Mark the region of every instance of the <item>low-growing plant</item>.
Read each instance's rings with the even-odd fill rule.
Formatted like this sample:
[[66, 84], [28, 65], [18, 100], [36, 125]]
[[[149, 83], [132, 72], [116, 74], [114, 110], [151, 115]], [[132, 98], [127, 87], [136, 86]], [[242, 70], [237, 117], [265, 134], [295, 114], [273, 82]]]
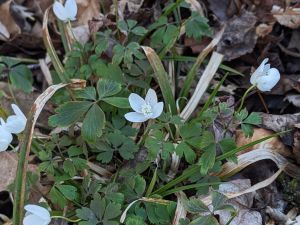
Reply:
[[[214, 213], [218, 210], [228, 210], [234, 215], [234, 209], [225, 203], [227, 197], [216, 191], [222, 179], [215, 175], [221, 171], [224, 161], [237, 162], [236, 153], [267, 138], [252, 143], [247, 146], [238, 147], [230, 134], [230, 130], [241, 128], [248, 138], [254, 133], [252, 127], [261, 123], [260, 115], [243, 109], [243, 100], [239, 109], [235, 110], [233, 105], [217, 96], [218, 90], [227, 77], [227, 74], [216, 88], [209, 87], [210, 97], [201, 110], [200, 106], [193, 110], [193, 117], [183, 118], [180, 113], [185, 108], [193, 92], [188, 81], [183, 92], [175, 75], [165, 70], [165, 64], [176, 62], [178, 73], [183, 62], [176, 50], [176, 44], [181, 42], [181, 36], [185, 35], [199, 42], [204, 36], [213, 37], [212, 32], [205, 17], [194, 11], [190, 11], [188, 17], [178, 19], [178, 11], [190, 6], [182, 0], [168, 5], [158, 20], [146, 27], [134, 20], [128, 19], [116, 21], [115, 26], [101, 28], [94, 36], [93, 40], [85, 44], [78, 43], [73, 36], [74, 43], [70, 42], [70, 32], [62, 32], [71, 28], [70, 20], [74, 20], [75, 1], [67, 0], [65, 7], [60, 3], [55, 3], [54, 12], [59, 19], [63, 29], [60, 29], [66, 53], [62, 64], [52, 47], [51, 39], [46, 31], [44, 41], [56, 71], [52, 71], [53, 79], [56, 83], [67, 82], [72, 83], [76, 79], [85, 80], [87, 86], [75, 88], [70, 85], [56, 92], [52, 99], [56, 107], [55, 114], [49, 117], [49, 124], [55, 131], [46, 139], [33, 139], [31, 150], [39, 164], [39, 170], [50, 183], [51, 189], [46, 198], [47, 213], [42, 209], [30, 206], [24, 207], [31, 215], [25, 214], [24, 225], [37, 225], [39, 220], [49, 225], [51, 219], [60, 218], [81, 225], [111, 225], [123, 223], [127, 225], [148, 224], [164, 225], [172, 224], [176, 209], [176, 198], [174, 193], [185, 191], [188, 198], [182, 199], [184, 207], [191, 215], [187, 218], [183, 218], [180, 224], [219, 224]], [[18, 168], [18, 177], [16, 181], [14, 224], [19, 225], [23, 222], [23, 206], [27, 199], [25, 193], [18, 193], [26, 176], [20, 175], [27, 164], [26, 146], [21, 145], [22, 158]], [[30, 90], [32, 80], [24, 66], [6, 62], [12, 84], [26, 91]], [[205, 205], [198, 197], [209, 193], [212, 197], [212, 209]], [[196, 84], [196, 70], [203, 60], [192, 60], [191, 67], [194, 72], [190, 76]], [[220, 73], [235, 70], [217, 64], [221, 67]], [[73, 9], [66, 16], [65, 8]], [[19, 76], [20, 69], [25, 75]], [[56, 11], [63, 6], [65, 10]], [[254, 85], [260, 85], [258, 80]]]

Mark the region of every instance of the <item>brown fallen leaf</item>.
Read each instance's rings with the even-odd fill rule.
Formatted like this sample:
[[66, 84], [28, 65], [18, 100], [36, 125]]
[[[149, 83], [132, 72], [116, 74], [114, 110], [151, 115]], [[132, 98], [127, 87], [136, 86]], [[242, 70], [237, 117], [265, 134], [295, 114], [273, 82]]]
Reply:
[[76, 26], [81, 25], [88, 25], [88, 21], [98, 17], [100, 13], [99, 2], [96, 0], [76, 0], [76, 1], [78, 8], [78, 12], [77, 17]]
[[18, 160], [17, 155], [17, 153], [13, 152], [0, 152], [0, 192], [6, 190], [9, 185], [12, 184], [15, 178], [17, 167]]
[[[251, 208], [253, 204], [253, 200], [256, 192], [252, 192], [229, 200], [225, 202], [231, 205], [235, 208], [238, 213], [236, 217], [231, 221], [230, 225], [249, 225], [251, 220], [251, 225], [262, 225], [262, 218], [260, 213], [252, 209]], [[246, 189], [251, 187], [251, 181], [248, 179], [239, 179], [237, 180], [230, 181], [220, 185], [219, 190], [222, 194], [238, 192]], [[219, 210], [215, 213], [219, 216], [219, 220], [220, 225], [226, 225], [231, 218], [231, 212], [224, 210]]]
[[[286, 147], [278, 137], [275, 137], [255, 145], [241, 152], [238, 154], [242, 154], [250, 151], [254, 149], [260, 149], [258, 148], [265, 149], [271, 149], [276, 152], [286, 157], [291, 157], [292, 155], [291, 151]], [[246, 138], [241, 130], [237, 130], [236, 135], [236, 142], [237, 146], [242, 146], [248, 144], [252, 142], [271, 135], [274, 134], [272, 131], [262, 128], [255, 128], [254, 131], [253, 136], [250, 138]]]
[[15, 36], [15, 35], [20, 33], [21, 31], [20, 27], [17, 25], [10, 12], [10, 6], [12, 2], [12, 0], [10, 0], [0, 5], [0, 20], [3, 25], [7, 30], [11, 37]]
[[255, 15], [251, 12], [245, 10], [238, 16], [236, 15], [230, 19], [226, 23], [226, 28], [222, 37], [222, 38], [217, 47], [217, 51], [224, 55], [224, 60], [230, 61], [230, 60], [234, 59], [251, 52], [255, 46], [257, 37], [255, 30], [255, 26], [257, 19]]
[[274, 17], [276, 18], [277, 22], [284, 26], [294, 29], [296, 29], [300, 27], [300, 8], [298, 7], [287, 7], [284, 11], [284, 9], [280, 7], [275, 5], [274, 7], [273, 5], [272, 11], [271, 11]]

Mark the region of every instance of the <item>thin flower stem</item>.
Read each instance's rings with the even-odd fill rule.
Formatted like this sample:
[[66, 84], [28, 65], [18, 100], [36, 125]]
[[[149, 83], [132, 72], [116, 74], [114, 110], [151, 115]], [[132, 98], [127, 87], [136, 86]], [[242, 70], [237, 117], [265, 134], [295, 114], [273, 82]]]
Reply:
[[76, 223], [82, 220], [80, 219], [73, 220], [63, 216], [51, 216], [52, 219], [61, 219], [65, 220], [69, 222]]
[[242, 110], [244, 103], [245, 100], [247, 96], [256, 86], [252, 85], [253, 86], [249, 87], [242, 97], [240, 105], [237, 111], [238, 112], [240, 112]]
[[65, 26], [65, 24], [61, 21], [58, 20], [57, 23], [58, 23], [58, 27], [60, 32], [62, 43], [63, 43], [64, 49], [66, 53], [70, 51], [71, 50], [71, 46], [69, 41], [67, 37]]
[[266, 111], [266, 113], [270, 114], [269, 113], [269, 111], [267, 106], [262, 95], [260, 91], [257, 92], [260, 99]]

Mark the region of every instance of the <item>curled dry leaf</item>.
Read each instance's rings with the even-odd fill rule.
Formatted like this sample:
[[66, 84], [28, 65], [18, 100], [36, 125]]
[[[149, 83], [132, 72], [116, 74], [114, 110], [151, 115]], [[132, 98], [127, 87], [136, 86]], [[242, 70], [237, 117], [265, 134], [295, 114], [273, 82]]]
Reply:
[[[284, 156], [289, 157], [291, 156], [291, 152], [281, 141], [278, 137], [275, 137], [255, 145], [239, 153], [240, 154], [251, 151], [258, 148], [265, 149], [272, 149], [273, 151], [278, 153]], [[273, 132], [262, 128], [255, 128], [254, 131], [253, 136], [250, 138], [246, 138], [241, 130], [236, 131], [236, 142], [237, 146], [242, 146], [248, 144], [252, 142], [271, 135], [273, 134]]]
[[232, 162], [228, 162], [223, 165], [222, 167], [222, 171], [218, 174], [215, 175], [222, 178], [227, 177], [229, 177], [237, 173], [248, 166], [254, 163], [259, 161], [268, 159], [273, 161], [277, 166], [279, 168], [292, 177], [299, 179], [300, 177], [300, 168], [296, 165], [289, 162], [286, 158], [274, 151], [270, 149], [266, 149], [263, 148], [259, 149], [255, 149], [249, 152], [242, 154], [238, 156], [238, 163], [236, 164]]
[[274, 17], [276, 18], [277, 22], [284, 26], [294, 29], [295, 29], [299, 28], [300, 24], [300, 8], [298, 7], [288, 7], [284, 10], [283, 8], [277, 6], [273, 6], [272, 11], [271, 11]]

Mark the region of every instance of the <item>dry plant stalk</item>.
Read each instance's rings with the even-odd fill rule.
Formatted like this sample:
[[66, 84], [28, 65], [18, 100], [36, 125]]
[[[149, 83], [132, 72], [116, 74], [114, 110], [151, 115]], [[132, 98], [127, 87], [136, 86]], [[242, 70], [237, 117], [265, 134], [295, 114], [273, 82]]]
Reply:
[[15, 191], [14, 194], [15, 198], [14, 202], [13, 219], [13, 225], [21, 225], [22, 223], [24, 212], [24, 207], [26, 195], [26, 182], [28, 162], [29, 153], [30, 153], [34, 129], [36, 122], [42, 110], [49, 99], [60, 89], [67, 86], [69, 84], [56, 84], [58, 85], [53, 85], [47, 88], [35, 101], [29, 113], [25, 130], [23, 138], [20, 143], [20, 152], [17, 172], [16, 177]]
[[238, 156], [238, 163], [236, 164], [232, 162], [228, 162], [223, 165], [223, 168], [221, 173], [215, 175], [222, 178], [231, 176], [235, 174], [251, 164], [261, 160], [269, 159], [276, 163], [277, 166], [290, 176], [296, 178], [296, 179], [300, 179], [300, 168], [294, 164], [291, 163], [283, 156], [271, 149], [266, 149], [260, 148], [262, 149], [256, 149]]
[[208, 64], [205, 69], [205, 70], [200, 79], [192, 96], [183, 110], [180, 115], [180, 117], [184, 119], [185, 121], [189, 119], [189, 118], [197, 107], [201, 98], [205, 92], [210, 82], [215, 74], [221, 63], [223, 58], [223, 55], [216, 52], [213, 52], [213, 53]]

